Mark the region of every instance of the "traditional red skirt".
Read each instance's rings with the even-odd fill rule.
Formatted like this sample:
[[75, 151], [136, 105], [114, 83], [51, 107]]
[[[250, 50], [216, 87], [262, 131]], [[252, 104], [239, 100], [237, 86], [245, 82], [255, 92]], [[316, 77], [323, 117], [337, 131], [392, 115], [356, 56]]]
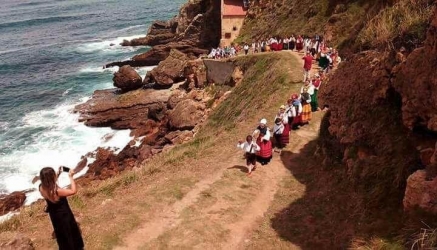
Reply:
[[278, 44], [277, 43], [273, 43], [270, 45], [271, 49], [271, 50], [276, 51], [278, 50]]
[[303, 43], [296, 43], [296, 50], [301, 51], [303, 48]]
[[279, 43], [277, 47], [278, 52], [279, 51], [283, 50], [283, 43]]
[[297, 115], [299, 116], [294, 117], [292, 123], [292, 125], [301, 125], [302, 121], [302, 115]]
[[260, 157], [267, 159], [272, 157], [272, 144], [270, 140], [269, 141], [265, 141], [260, 138], [262, 137], [258, 138], [257, 143], [260, 147], [260, 151], [258, 151], [257, 155]]
[[290, 125], [288, 124], [284, 124], [284, 128], [283, 132], [281, 136], [281, 143], [284, 145], [289, 144], [290, 138]]

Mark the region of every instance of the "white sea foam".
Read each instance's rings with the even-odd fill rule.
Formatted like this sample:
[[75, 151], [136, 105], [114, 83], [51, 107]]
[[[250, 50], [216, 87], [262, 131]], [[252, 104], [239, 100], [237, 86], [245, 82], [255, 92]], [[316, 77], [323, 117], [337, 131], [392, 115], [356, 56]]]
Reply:
[[89, 66], [81, 69], [80, 70], [81, 73], [94, 73], [109, 72], [113, 73], [117, 71], [118, 71], [119, 67], [117, 66], [106, 68], [105, 68], [102, 66]]
[[68, 95], [68, 93], [74, 88], [72, 87], [70, 88], [69, 88], [63, 92], [62, 96], [64, 97], [64, 96]]
[[4, 122], [0, 121], [0, 129], [5, 130], [7, 130], [9, 127], [9, 123], [8, 122]]
[[[51, 110], [45, 110], [29, 113], [22, 118], [23, 125], [16, 129], [32, 129], [45, 128], [46, 131], [32, 135], [27, 145], [20, 148], [7, 155], [0, 156], [0, 165], [13, 170], [0, 175], [0, 185], [8, 192], [31, 189], [37, 189], [39, 183], [32, 184], [31, 181], [41, 168], [48, 166], [56, 168], [61, 165], [74, 168], [82, 155], [95, 150], [99, 146], [122, 149], [132, 138], [129, 130], [114, 131], [109, 128], [90, 128], [78, 122], [78, 115], [71, 112], [75, 104], [70, 104], [66, 103]], [[26, 200], [26, 204], [30, 204], [41, 197], [37, 191], [29, 193]], [[64, 173], [59, 180], [59, 185], [64, 186], [69, 185], [69, 179]], [[115, 134], [107, 140], [103, 141], [102, 137], [109, 133]], [[76, 175], [76, 177], [85, 173], [86, 169]], [[94, 160], [90, 158], [90, 163]], [[82, 99], [84, 102], [87, 98]]]
[[156, 67], [157, 66], [149, 66], [147, 67], [140, 67], [136, 68], [136, 70], [140, 76], [144, 79], [144, 78], [148, 71], [150, 71]]
[[77, 48], [77, 51], [81, 53], [92, 53], [100, 51], [102, 51], [106, 53], [118, 53], [120, 49], [124, 50], [125, 51], [135, 51], [139, 49], [137, 47], [125, 46], [121, 46], [120, 43], [121, 43], [125, 40], [131, 40], [137, 38], [144, 37], [144, 35], [136, 35], [134, 36], [118, 37], [114, 39], [95, 42], [82, 44]]

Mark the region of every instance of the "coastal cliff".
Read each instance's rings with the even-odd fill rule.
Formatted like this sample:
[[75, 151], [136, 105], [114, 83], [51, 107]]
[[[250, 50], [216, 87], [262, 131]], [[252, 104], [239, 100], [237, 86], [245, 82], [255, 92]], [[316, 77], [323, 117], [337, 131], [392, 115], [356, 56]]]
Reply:
[[[345, 59], [319, 91], [322, 103], [330, 107], [326, 113], [318, 112], [310, 125], [293, 134], [293, 145], [283, 150], [269, 167], [260, 167], [254, 177], [247, 177], [241, 156], [235, 152], [235, 142], [251, 132], [261, 117], [270, 117], [289, 96], [300, 89], [301, 77], [300, 55], [284, 52], [265, 53], [223, 61], [193, 60], [219, 41], [219, 28], [209, 30], [207, 24], [219, 27], [217, 1], [194, 0], [184, 5], [177, 17], [169, 21], [157, 21], [151, 26], [147, 37], [123, 42], [124, 46], [153, 46], [151, 50], [128, 61], [112, 63], [106, 66], [124, 66], [114, 75], [115, 89], [96, 91], [89, 101], [76, 107], [82, 122], [89, 126], [106, 126], [115, 129], [131, 129], [134, 139], [121, 150], [99, 148], [92, 153], [96, 161], [89, 165], [90, 170], [82, 180], [84, 186], [94, 180], [72, 203], [75, 209], [88, 214], [95, 212], [94, 218], [84, 220], [84, 230], [95, 248], [110, 248], [128, 241], [135, 246], [138, 234], [147, 235], [143, 243], [150, 248], [202, 247], [219, 248], [224, 241], [232, 247], [290, 249], [395, 249], [415, 246], [421, 238], [420, 248], [435, 248], [434, 240], [437, 223], [432, 216], [437, 212], [435, 201], [437, 197], [437, 83], [434, 74], [437, 64], [437, 11], [433, 1], [355, 1], [349, 0], [327, 1], [262, 0], [252, 1], [239, 41], [250, 42], [276, 35], [285, 36], [291, 33], [323, 34]], [[143, 81], [128, 66], [158, 65], [156, 69], [149, 72]], [[6, 229], [29, 232], [29, 223], [13, 220]], [[21, 217], [34, 219], [35, 210], [30, 210]], [[132, 238], [119, 236], [135, 229]], [[416, 234], [423, 226], [422, 221], [428, 227], [423, 234]], [[46, 247], [48, 239], [42, 239], [39, 244]], [[318, 123], [321, 118], [321, 125], [317, 139]]]
[[202, 55], [207, 54], [211, 47], [215, 47], [219, 44], [221, 33], [221, 12], [220, 1], [210, 0], [195, 0], [189, 2], [182, 6], [177, 16], [167, 21], [157, 21], [153, 23], [145, 37], [122, 42], [122, 46], [151, 46], [151, 49], [145, 53], [134, 56], [131, 60], [109, 63], [106, 67], [129, 65], [137, 67], [142, 66], [153, 66], [166, 59], [169, 55], [171, 50], [178, 50], [185, 54], [191, 59], [195, 59]]

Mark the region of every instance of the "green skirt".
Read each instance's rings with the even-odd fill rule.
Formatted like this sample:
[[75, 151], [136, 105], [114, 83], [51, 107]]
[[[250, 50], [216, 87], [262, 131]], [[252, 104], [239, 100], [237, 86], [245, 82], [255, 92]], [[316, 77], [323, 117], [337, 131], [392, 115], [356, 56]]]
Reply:
[[318, 108], [318, 90], [316, 89], [315, 88], [313, 96], [312, 94], [311, 97], [311, 108], [312, 112], [316, 112]]

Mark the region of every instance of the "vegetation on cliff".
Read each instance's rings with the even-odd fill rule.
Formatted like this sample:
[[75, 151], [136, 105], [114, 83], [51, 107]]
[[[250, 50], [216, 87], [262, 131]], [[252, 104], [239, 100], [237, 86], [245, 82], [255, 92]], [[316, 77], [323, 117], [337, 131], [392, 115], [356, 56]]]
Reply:
[[393, 46], [394, 43], [398, 49], [401, 45], [413, 48], [418, 46], [423, 42], [430, 18], [433, 12], [434, 4], [433, 0], [386, 0], [382, 1], [376, 0], [365, 1], [361, 0], [332, 0], [328, 1], [322, 0], [304, 0], [300, 1], [290, 0], [280, 1], [260, 0], [254, 2], [250, 9], [239, 38], [238, 42], [248, 42], [273, 36], [278, 36], [282, 37], [300, 34], [312, 36], [317, 34], [324, 35], [331, 45], [339, 46], [343, 53], [354, 52], [371, 48]]

